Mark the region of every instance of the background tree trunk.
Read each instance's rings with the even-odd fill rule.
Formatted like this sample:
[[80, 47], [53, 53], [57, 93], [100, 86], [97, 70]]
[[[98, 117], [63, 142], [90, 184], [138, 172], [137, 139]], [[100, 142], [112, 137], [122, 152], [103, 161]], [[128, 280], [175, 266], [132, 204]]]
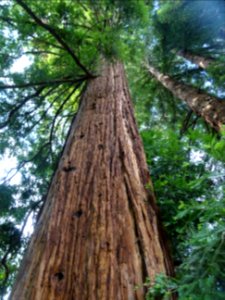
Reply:
[[213, 128], [218, 131], [225, 125], [225, 101], [212, 96], [205, 93], [198, 89], [177, 81], [171, 77], [160, 72], [153, 67], [148, 65], [148, 69], [151, 75], [152, 75], [165, 87], [170, 91], [171, 91], [174, 96], [186, 102], [190, 109], [198, 115], [204, 118], [205, 121]]
[[200, 67], [202, 69], [206, 69], [208, 68], [210, 64], [214, 63], [216, 61], [213, 58], [205, 57], [195, 54], [191, 53], [187, 51], [180, 51], [179, 50], [178, 55], [181, 56], [186, 59]]
[[105, 65], [102, 76], [90, 80], [82, 99], [80, 110], [73, 124], [59, 165], [53, 179], [43, 211], [26, 254], [11, 296], [15, 300], [85, 300], [101, 300], [144, 299], [145, 292], [143, 286], [135, 291], [135, 286], [143, 283], [147, 277], [153, 279], [156, 274], [162, 272], [169, 274], [173, 274], [173, 267], [164, 240], [163, 234], [158, 223], [158, 215], [153, 192], [145, 186], [151, 186], [149, 174], [141, 140], [138, 133], [123, 67], [120, 63]]

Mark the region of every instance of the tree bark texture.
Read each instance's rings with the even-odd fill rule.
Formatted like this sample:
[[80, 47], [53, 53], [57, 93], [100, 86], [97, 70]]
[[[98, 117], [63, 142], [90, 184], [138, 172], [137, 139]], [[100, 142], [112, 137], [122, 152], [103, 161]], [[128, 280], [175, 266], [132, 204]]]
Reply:
[[205, 57], [191, 53], [187, 51], [180, 51], [179, 50], [178, 55], [181, 56], [186, 59], [200, 67], [202, 69], [206, 69], [208, 68], [210, 64], [214, 63], [216, 61], [213, 58]]
[[147, 66], [148, 69], [151, 75], [152, 75], [165, 87], [170, 91], [171, 91], [173, 95], [181, 100], [185, 101], [190, 108], [195, 113], [200, 116], [213, 128], [217, 131], [220, 131], [225, 124], [225, 100], [222, 100], [207, 94], [198, 89], [185, 84], [173, 79], [173, 78], [160, 72], [152, 66]]
[[105, 64], [101, 76], [90, 80], [83, 96], [78, 115], [73, 123], [57, 170], [52, 181], [46, 202], [42, 213], [22, 264], [10, 299], [17, 300], [120, 300], [144, 299], [145, 291], [143, 286], [136, 290], [135, 285], [141, 285], [149, 276], [153, 281], [156, 274], [161, 272], [169, 274], [174, 273], [172, 265], [158, 220], [158, 214], [153, 192], [145, 187], [151, 184], [141, 140], [138, 133], [128, 88], [122, 63]]

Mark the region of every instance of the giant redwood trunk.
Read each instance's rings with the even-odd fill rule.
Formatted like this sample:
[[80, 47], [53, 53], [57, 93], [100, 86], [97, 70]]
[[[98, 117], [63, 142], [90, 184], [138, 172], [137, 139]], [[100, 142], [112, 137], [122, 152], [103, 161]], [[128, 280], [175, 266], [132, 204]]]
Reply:
[[146, 185], [150, 185], [150, 179], [141, 142], [135, 121], [130, 97], [123, 67], [120, 63], [105, 65], [101, 76], [91, 79], [83, 96], [79, 112], [73, 124], [57, 170], [54, 176], [43, 211], [24, 259], [10, 299], [19, 300], [109, 300], [144, 299], [144, 288], [135, 289], [135, 285], [141, 285], [149, 276], [152, 280], [156, 274], [163, 272], [169, 274], [173, 272], [171, 263], [158, 222], [158, 215], [153, 194], [150, 189], [146, 189]]
[[170, 91], [171, 91], [174, 96], [186, 102], [190, 109], [195, 113], [200, 116], [213, 128], [219, 132], [225, 124], [225, 101], [204, 93], [200, 90], [173, 79], [173, 78], [160, 72], [152, 66], [148, 66], [148, 69], [151, 75], [152, 75], [165, 87]]

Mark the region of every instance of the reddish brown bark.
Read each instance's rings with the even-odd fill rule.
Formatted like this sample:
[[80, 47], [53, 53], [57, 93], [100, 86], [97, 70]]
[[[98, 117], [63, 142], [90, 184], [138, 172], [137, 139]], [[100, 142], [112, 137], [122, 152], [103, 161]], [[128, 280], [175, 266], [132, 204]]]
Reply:
[[173, 268], [163, 240], [163, 235], [159, 227], [154, 194], [145, 186], [151, 184], [142, 144], [138, 132], [123, 68], [120, 63], [106, 65], [101, 76], [90, 81], [83, 97], [78, 115], [72, 126], [59, 166], [51, 185], [45, 206], [21, 267], [11, 298], [15, 300], [122, 300], [144, 299], [145, 292], [143, 287], [135, 290], [136, 285], [142, 285], [147, 276], [153, 279], [156, 274], [161, 272], [172, 274]]
[[200, 90], [173, 79], [173, 78], [160, 72], [152, 66], [147, 66], [148, 69], [151, 75], [152, 75], [165, 87], [170, 91], [171, 91], [174, 96], [186, 102], [192, 111], [203, 118], [211, 127], [218, 131], [220, 131], [225, 124], [225, 101], [204, 93]]

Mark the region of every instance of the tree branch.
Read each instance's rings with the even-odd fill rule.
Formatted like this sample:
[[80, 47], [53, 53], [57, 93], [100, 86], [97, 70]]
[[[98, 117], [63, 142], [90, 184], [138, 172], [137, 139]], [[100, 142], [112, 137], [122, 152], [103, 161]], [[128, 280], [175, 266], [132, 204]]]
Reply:
[[28, 101], [37, 97], [40, 96], [40, 97], [40, 99], [43, 99], [53, 92], [57, 87], [50, 88], [45, 94], [41, 96], [40, 95], [42, 91], [43, 91], [45, 87], [40, 87], [35, 93], [30, 95], [26, 97], [16, 106], [10, 111], [6, 121], [2, 123], [0, 123], [0, 129], [1, 129], [8, 125], [10, 121], [18, 110], [28, 102]]
[[192, 110], [189, 110], [183, 122], [182, 126], [180, 130], [180, 137], [186, 132], [190, 125], [190, 120], [192, 116], [193, 112]]
[[72, 92], [67, 96], [61, 104], [57, 111], [56, 112], [53, 120], [52, 123], [50, 131], [49, 139], [50, 145], [50, 149], [52, 153], [52, 146], [51, 148], [53, 138], [55, 125], [57, 117], [58, 117], [62, 110], [64, 106], [74, 93], [76, 91], [80, 84], [77, 85], [77, 86], [73, 88]]
[[15, 85], [0, 85], [0, 90], [11, 89], [19, 88], [23, 88], [39, 86], [46, 86], [58, 84], [69, 83], [74, 83], [81, 82], [91, 77], [87, 76], [84, 76], [77, 79], [71, 79], [67, 78], [63, 79], [58, 79], [50, 81], [46, 81], [36, 82], [27, 83]]
[[57, 90], [50, 95], [52, 95], [56, 93], [57, 93], [57, 95], [54, 99], [50, 104], [49, 106], [43, 113], [37, 121], [33, 123], [31, 127], [28, 128], [27, 134], [28, 134], [34, 129], [37, 124], [41, 124], [39, 123], [44, 119], [48, 112], [60, 97], [67, 92], [70, 88], [71, 87], [67, 87], [67, 88], [62, 90], [58, 90], [58, 88], [56, 88]]
[[62, 45], [64, 49], [68, 50], [67, 51], [74, 60], [79, 67], [90, 77], [94, 77], [93, 76], [80, 61], [73, 51], [61, 37], [52, 27], [47, 24], [46, 24], [39, 18], [36, 15], [22, 0], [16, 0], [17, 3], [33, 18], [38, 25], [45, 29], [58, 41], [60, 45]]
[[4, 21], [5, 22], [11, 26], [14, 26], [15, 28], [14, 20], [13, 19], [8, 17], [0, 16], [0, 20]]
[[40, 87], [36, 92], [26, 97], [21, 101], [23, 102], [21, 102], [10, 111], [7, 119], [3, 124], [0, 124], [0, 129], [4, 128], [9, 122], [12, 118], [15, 113], [25, 104], [31, 99], [32, 99], [40, 95], [44, 88], [45, 87]]
[[26, 51], [21, 53], [17, 56], [11, 56], [5, 53], [0, 53], [0, 55], [6, 55], [9, 57], [7, 58], [14, 59], [18, 59], [25, 55], [41, 55], [50, 54], [58, 56], [60, 56], [60, 54], [52, 51], [36, 50], [38, 51]]

